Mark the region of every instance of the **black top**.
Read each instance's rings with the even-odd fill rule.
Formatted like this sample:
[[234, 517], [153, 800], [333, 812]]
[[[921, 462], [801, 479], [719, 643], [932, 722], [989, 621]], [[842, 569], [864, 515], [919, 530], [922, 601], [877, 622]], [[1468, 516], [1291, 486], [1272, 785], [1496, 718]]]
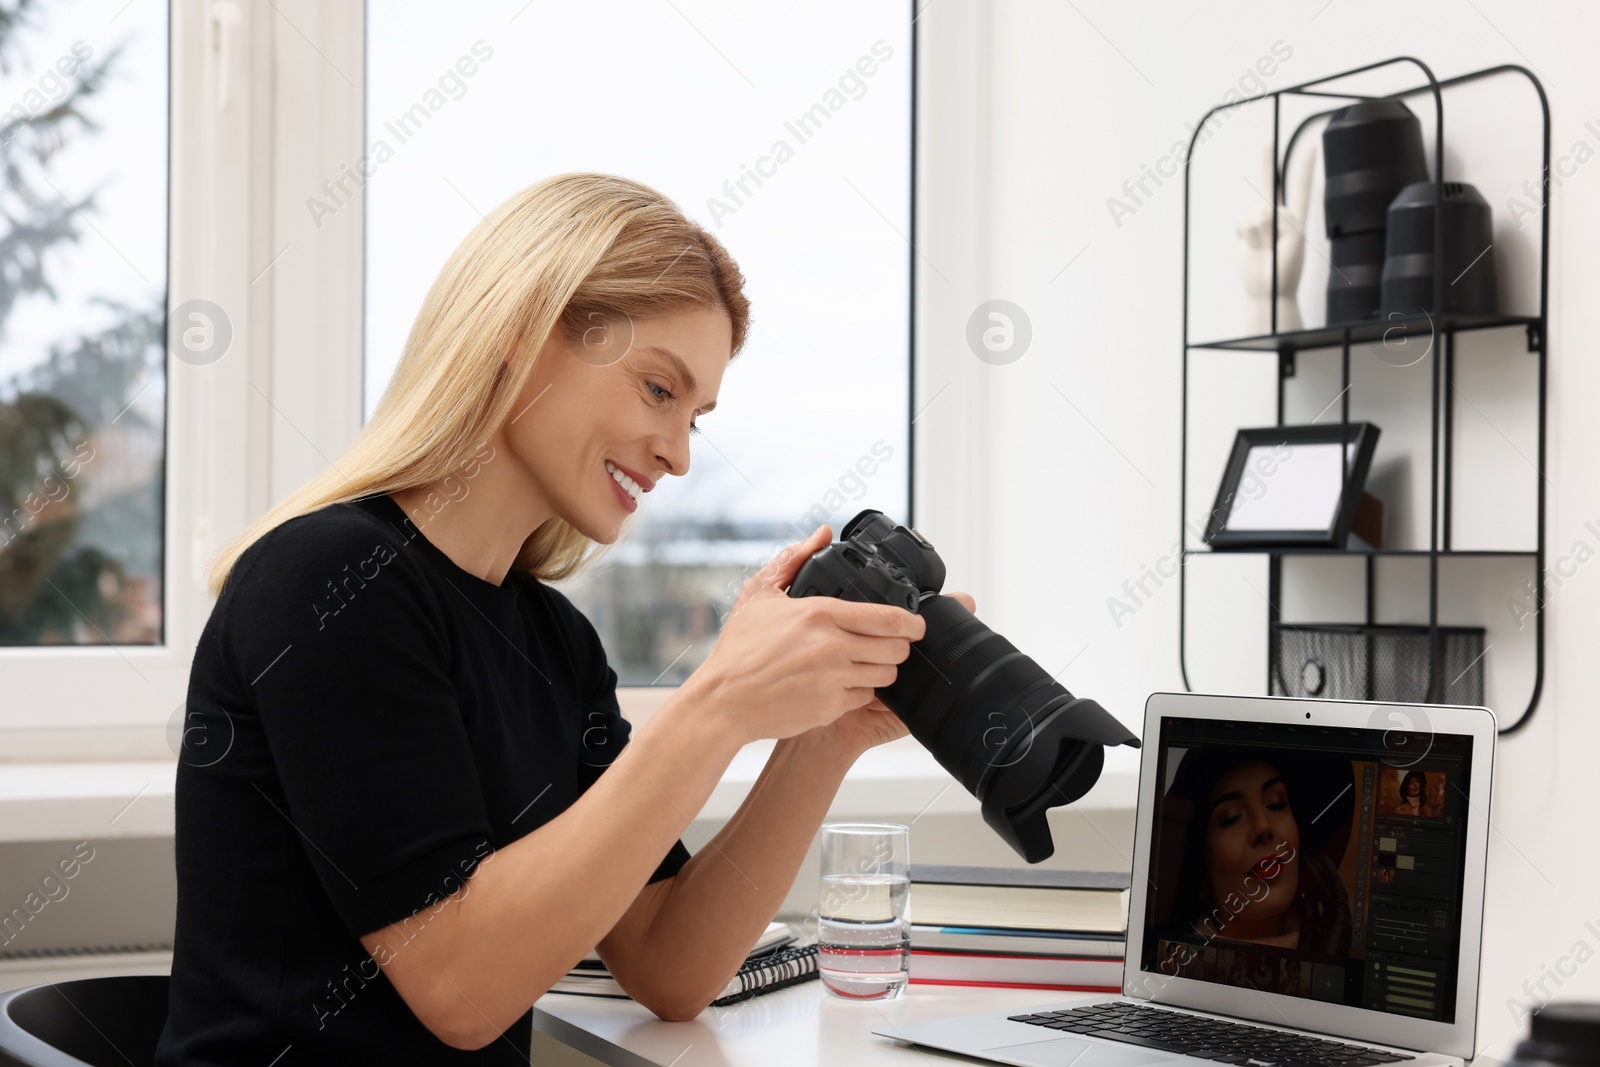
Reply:
[[[561, 592], [514, 571], [498, 586], [466, 572], [430, 542], [386, 493], [290, 519], [260, 538], [238, 559], [200, 637], [192, 667], [176, 787], [177, 916], [169, 1014], [158, 1048], [157, 1065], [237, 1065], [529, 1063], [532, 1009], [493, 1043], [473, 1053], [450, 1048], [419, 1022], [357, 940], [409, 916], [420, 932], [438, 902], [458, 889], [480, 861], [568, 809], [630, 738], [615, 697], [616, 678], [593, 626]], [[674, 876], [690, 856], [680, 839], [649, 880]]]

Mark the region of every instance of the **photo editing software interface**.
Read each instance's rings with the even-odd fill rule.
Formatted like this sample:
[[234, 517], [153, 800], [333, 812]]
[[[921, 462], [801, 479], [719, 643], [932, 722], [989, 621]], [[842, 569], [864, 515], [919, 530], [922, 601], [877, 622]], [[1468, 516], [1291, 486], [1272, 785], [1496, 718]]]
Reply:
[[1292, 724], [1162, 718], [1141, 970], [1450, 1023], [1454, 1022], [1473, 741], [1470, 736]]

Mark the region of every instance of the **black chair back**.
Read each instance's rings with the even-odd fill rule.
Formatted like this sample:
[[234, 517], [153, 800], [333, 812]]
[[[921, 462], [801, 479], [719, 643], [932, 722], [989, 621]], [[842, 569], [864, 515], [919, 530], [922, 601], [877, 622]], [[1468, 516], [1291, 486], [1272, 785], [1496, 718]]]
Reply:
[[167, 1015], [168, 983], [167, 976], [122, 976], [84, 979], [41, 985], [0, 993], [0, 1067], [150, 1067], [154, 1062], [156, 1045]]

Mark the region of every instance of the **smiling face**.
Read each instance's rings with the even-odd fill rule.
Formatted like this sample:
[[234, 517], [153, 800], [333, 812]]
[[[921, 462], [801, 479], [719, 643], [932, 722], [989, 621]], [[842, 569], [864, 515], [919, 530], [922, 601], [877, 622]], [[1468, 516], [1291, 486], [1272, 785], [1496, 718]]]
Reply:
[[558, 327], [547, 340], [502, 432], [509, 451], [524, 466], [556, 514], [592, 540], [610, 544], [618, 538], [624, 519], [639, 507], [645, 494], [666, 474], [681, 476], [689, 471], [691, 424], [715, 405], [724, 371], [731, 357], [732, 323], [723, 310], [696, 307], [644, 319], [618, 318], [591, 326], [577, 343], [570, 343]]
[[1278, 770], [1266, 761], [1253, 761], [1234, 766], [1221, 776], [1210, 792], [1206, 839], [1208, 882], [1212, 900], [1219, 903], [1233, 897], [1248, 901], [1236, 917], [1241, 925], [1249, 926], [1281, 916], [1294, 899], [1298, 888], [1299, 835], [1297, 825], [1289, 805], [1287, 788]]

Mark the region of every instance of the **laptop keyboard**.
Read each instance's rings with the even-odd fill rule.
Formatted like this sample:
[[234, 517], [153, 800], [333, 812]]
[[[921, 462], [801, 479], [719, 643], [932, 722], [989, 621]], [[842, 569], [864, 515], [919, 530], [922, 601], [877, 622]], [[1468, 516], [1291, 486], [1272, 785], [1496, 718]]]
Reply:
[[1111, 1002], [1063, 1010], [1011, 1016], [1011, 1020], [1229, 1064], [1244, 1064], [1253, 1067], [1365, 1067], [1414, 1059], [1412, 1056], [1209, 1017], [1193, 1015], [1124, 1002]]

